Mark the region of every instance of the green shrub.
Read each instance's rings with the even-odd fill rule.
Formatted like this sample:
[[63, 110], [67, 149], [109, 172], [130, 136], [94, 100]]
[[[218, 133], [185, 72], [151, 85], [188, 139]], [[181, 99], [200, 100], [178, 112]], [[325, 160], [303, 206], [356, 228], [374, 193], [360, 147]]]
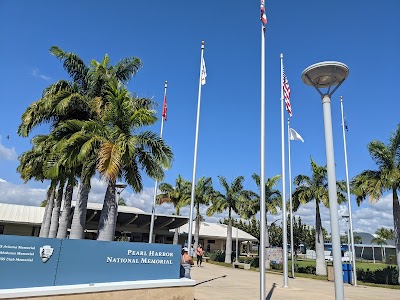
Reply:
[[396, 285], [399, 284], [398, 279], [399, 272], [396, 267], [389, 266], [383, 269], [379, 269], [372, 271], [369, 269], [363, 270], [365, 269], [357, 269], [357, 279], [362, 281], [364, 282], [380, 284]]
[[[296, 270], [297, 269], [297, 272], [301, 273], [310, 274], [314, 274], [315, 276], [316, 272], [316, 267], [312, 265], [308, 265], [304, 267], [305, 266], [301, 267], [300, 267], [296, 265], [295, 266], [295, 272]], [[297, 266], [297, 268], [296, 267]]]
[[223, 251], [218, 250], [213, 253], [210, 253], [209, 256], [211, 260], [219, 262], [224, 262], [225, 260], [225, 252]]
[[277, 263], [271, 262], [270, 267], [272, 268], [270, 269], [279, 270], [283, 270], [283, 264], [281, 263]]
[[253, 267], [258, 268], [259, 266], [259, 257], [240, 257], [238, 258], [239, 262], [249, 264]]
[[[302, 266], [298, 267], [300, 266], [298, 264], [294, 264], [294, 271], [298, 273], [311, 274], [316, 274], [316, 267], [312, 265]], [[288, 269], [290, 272], [291, 270], [291, 264], [289, 264]], [[283, 269], [282, 268], [282, 266], [278, 266], [279, 270]]]

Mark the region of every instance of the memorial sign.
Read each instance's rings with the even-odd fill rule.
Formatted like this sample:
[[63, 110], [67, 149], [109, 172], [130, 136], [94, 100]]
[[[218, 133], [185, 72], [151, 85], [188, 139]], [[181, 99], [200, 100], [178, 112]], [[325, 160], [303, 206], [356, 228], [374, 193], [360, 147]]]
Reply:
[[143, 280], [179, 279], [180, 257], [181, 246], [177, 245], [118, 242], [112, 242], [84, 240], [54, 239], [1, 235], [0, 241], [0, 289], [61, 285]]

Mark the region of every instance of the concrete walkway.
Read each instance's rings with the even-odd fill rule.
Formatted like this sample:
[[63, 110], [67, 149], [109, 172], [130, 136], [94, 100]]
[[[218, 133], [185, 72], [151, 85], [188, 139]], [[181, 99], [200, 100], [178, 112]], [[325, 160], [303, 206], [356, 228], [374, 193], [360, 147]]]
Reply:
[[[201, 268], [194, 266], [191, 271], [192, 279], [196, 279], [195, 296], [195, 300], [203, 300], [224, 299], [228, 300], [243, 299], [256, 300], [260, 298], [259, 289], [260, 272], [219, 266], [204, 262]], [[266, 290], [267, 300], [292, 299], [303, 299], [312, 300], [335, 299], [333, 282], [324, 281], [304, 278], [289, 279], [289, 288], [282, 288], [283, 281], [282, 275], [266, 273]], [[400, 290], [362, 286], [354, 287], [348, 284], [344, 285], [345, 299], [363, 300], [382, 299], [400, 299]]]

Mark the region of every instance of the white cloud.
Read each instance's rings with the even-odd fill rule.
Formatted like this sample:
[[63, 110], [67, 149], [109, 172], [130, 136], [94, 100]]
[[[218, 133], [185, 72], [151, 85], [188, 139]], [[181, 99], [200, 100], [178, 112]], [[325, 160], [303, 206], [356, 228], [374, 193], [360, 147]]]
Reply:
[[[392, 201], [392, 195], [390, 194], [385, 196], [373, 203], [366, 203], [360, 208], [353, 205], [353, 227], [355, 231], [360, 231], [373, 233], [380, 227], [393, 228]], [[38, 206], [46, 197], [46, 188], [33, 188], [26, 184], [17, 185], [0, 178], [0, 202]], [[125, 199], [127, 205], [136, 207], [150, 214], [152, 206], [154, 193], [154, 188], [150, 187], [145, 187], [142, 192], [138, 194], [129, 192], [126, 188], [120, 195]], [[89, 202], [103, 203], [106, 189], [106, 183], [94, 177], [91, 181], [91, 190], [89, 194]], [[310, 226], [315, 226], [315, 201], [302, 205], [294, 215], [301, 218], [302, 222]], [[338, 209], [340, 230], [341, 234], [345, 234], [347, 230], [347, 224], [341, 216], [348, 215], [347, 204], [341, 204]], [[218, 222], [228, 216], [227, 211], [208, 217], [206, 214], [207, 206], [201, 206], [200, 211], [205, 220], [211, 222]], [[330, 216], [329, 209], [320, 205], [320, 211], [323, 227], [330, 233]], [[156, 214], [175, 214], [175, 209], [172, 204], [156, 205]], [[279, 210], [276, 215], [267, 214], [268, 222], [270, 224], [275, 221], [280, 225], [281, 213]], [[181, 216], [189, 216], [189, 205], [181, 209]], [[74, 190], [74, 199], [77, 199], [77, 186]], [[255, 217], [259, 220], [259, 212]], [[239, 216], [233, 214], [234, 219]]]
[[50, 81], [51, 77], [48, 76], [43, 74], [38, 70], [40, 69], [35, 68], [34, 70], [33, 68], [31, 75], [32, 73], [32, 76], [39, 78], [46, 81]]
[[[373, 203], [366, 203], [364, 207], [358, 208], [353, 203], [352, 210], [353, 227], [354, 231], [360, 231], [374, 233], [377, 229], [382, 227], [393, 228], [392, 203], [392, 195], [390, 194], [381, 198], [377, 201]], [[300, 207], [297, 212], [294, 213], [296, 217], [300, 216], [303, 222], [310, 226], [315, 226], [315, 200], [309, 203]], [[347, 222], [341, 217], [348, 214], [347, 202], [346, 204], [339, 205], [338, 209], [340, 230], [341, 234], [345, 234], [347, 231]], [[321, 219], [323, 227], [329, 232], [331, 231], [330, 226], [330, 216], [329, 209], [323, 206], [320, 206]]]
[[10, 148], [8, 148], [2, 144], [2, 137], [0, 134], [0, 160], [16, 160], [17, 158], [17, 154], [14, 147]]
[[42, 201], [46, 199], [46, 188], [32, 188], [28, 185], [24, 184], [18, 185], [10, 183], [2, 179], [0, 181], [0, 202], [5, 203], [20, 204], [24, 205], [39, 206]]
[[373, 203], [370, 203], [365, 207], [359, 209], [353, 213], [353, 227], [355, 231], [362, 231], [366, 232], [373, 233], [379, 228], [384, 227], [389, 228], [393, 228], [393, 218], [392, 211], [393, 209], [392, 194], [388, 194], [377, 201]]
[[[142, 192], [137, 194], [135, 193], [130, 193], [126, 191], [124, 191], [121, 195], [125, 200], [127, 204], [127, 205], [136, 207], [143, 210], [144, 211], [150, 213], [152, 209], [152, 207], [154, 196], [154, 188], [146, 187], [148, 188], [144, 188]], [[162, 206], [157, 206], [156, 211], [156, 213], [162, 214], [163, 210]]]

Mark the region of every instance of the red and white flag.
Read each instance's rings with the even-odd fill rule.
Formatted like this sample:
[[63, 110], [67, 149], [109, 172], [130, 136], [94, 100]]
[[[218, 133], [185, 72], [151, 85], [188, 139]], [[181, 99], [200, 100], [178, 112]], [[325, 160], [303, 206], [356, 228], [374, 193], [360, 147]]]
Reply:
[[167, 102], [166, 95], [164, 95], [164, 98], [162, 112], [162, 116], [166, 122], [167, 118]]
[[259, 0], [261, 1], [260, 4], [261, 17], [260, 17], [261, 19], [262, 24], [263, 22], [264, 28], [267, 23], [267, 17], [265, 11], [265, 1], [263, 0]]
[[288, 80], [285, 73], [283, 65], [282, 64], [282, 69], [283, 79], [282, 86], [284, 97], [286, 108], [286, 109], [291, 117], [292, 115], [292, 111], [290, 101], [290, 95], [291, 91], [290, 89]]

